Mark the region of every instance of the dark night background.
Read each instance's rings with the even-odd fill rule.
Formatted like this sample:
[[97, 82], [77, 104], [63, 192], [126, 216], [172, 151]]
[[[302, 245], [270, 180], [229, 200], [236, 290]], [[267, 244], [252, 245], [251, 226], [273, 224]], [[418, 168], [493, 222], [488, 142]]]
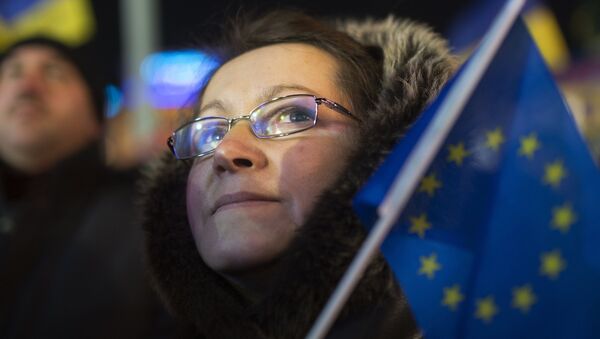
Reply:
[[[159, 49], [166, 49], [187, 46], [199, 35], [210, 34], [208, 22], [218, 22], [228, 13], [242, 5], [251, 8], [257, 6], [268, 8], [279, 6], [300, 8], [314, 15], [329, 17], [343, 16], [360, 17], [370, 16], [383, 17], [390, 13], [424, 22], [443, 34], [457, 14], [476, 1], [463, 0], [451, 1], [427, 0], [349, 1], [334, 0], [326, 1], [305, 0], [301, 1], [201, 1], [179, 0], [158, 0], [161, 38]], [[97, 21], [96, 35], [90, 45], [102, 62], [102, 66], [112, 83], [120, 83], [121, 62], [120, 57], [121, 46], [119, 28], [119, 0], [92, 0]], [[572, 58], [577, 58], [582, 48], [581, 43], [572, 28], [573, 14], [576, 9], [590, 0], [577, 0], [571, 1], [553, 0], [544, 2], [554, 13], [558, 20], [569, 48]]]
[[[480, 38], [499, 11], [505, 0], [458, 0], [452, 1], [430, 0], [287, 0], [283, 1], [267, 0], [219, 0], [215, 1], [171, 0], [157, 0], [157, 52], [176, 49], [187, 49], [194, 46], [194, 42], [213, 35], [219, 24], [242, 7], [249, 9], [297, 8], [317, 17], [328, 18], [382, 18], [391, 14], [425, 23], [450, 41], [450, 45], [458, 47], [453, 51], [459, 53], [466, 51], [452, 37], [458, 37], [472, 44]], [[92, 57], [95, 72], [103, 83], [114, 85], [116, 99], [107, 94], [107, 101], [114, 104], [108, 120], [106, 137], [109, 160], [119, 166], [125, 166], [149, 159], [165, 149], [165, 139], [180, 122], [176, 107], [142, 109], [128, 103], [128, 85], [132, 78], [126, 79], [122, 51], [120, 6], [128, 1], [139, 0], [90, 0], [95, 17], [95, 33], [90, 41], [79, 47]], [[565, 94], [583, 132], [596, 154], [600, 155], [600, 52], [600, 0], [526, 0], [529, 5], [543, 3], [555, 17], [569, 54], [555, 75]], [[562, 46], [552, 34], [544, 33], [543, 39], [555, 46]], [[450, 28], [459, 23], [464, 27], [460, 34], [453, 35]], [[489, 11], [481, 11], [480, 5], [492, 6]], [[35, 0], [10, 0], [23, 4]], [[464, 19], [467, 12], [476, 14], [469, 19]], [[9, 3], [0, 0], [0, 8]]]

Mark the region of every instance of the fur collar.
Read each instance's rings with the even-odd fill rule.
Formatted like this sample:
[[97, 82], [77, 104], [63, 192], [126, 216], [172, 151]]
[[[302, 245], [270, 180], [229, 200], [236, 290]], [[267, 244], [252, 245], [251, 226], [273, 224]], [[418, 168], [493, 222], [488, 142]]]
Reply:
[[[347, 21], [338, 23], [338, 27], [348, 33], [363, 44], [377, 46], [383, 50], [385, 78], [376, 108], [368, 114], [361, 133], [363, 146], [350, 158], [347, 169], [334, 186], [323, 194], [309, 221], [302, 228], [287, 254], [282, 259], [289, 270], [280, 276], [270, 295], [257, 305], [248, 305], [225, 280], [208, 268], [201, 259], [194, 244], [188, 225], [185, 204], [185, 188], [189, 165], [166, 154], [148, 172], [142, 186], [143, 225], [147, 233], [146, 241], [147, 257], [156, 289], [176, 318], [196, 336], [212, 338], [298, 338], [304, 336], [315, 320], [349, 264], [365, 236], [365, 231], [351, 208], [352, 197], [440, 88], [454, 69], [454, 61], [450, 56], [443, 40], [424, 26], [411, 22], [390, 17], [383, 20]], [[394, 314], [402, 320], [402, 333], [394, 333], [395, 337], [416, 335], [416, 327], [391, 271], [380, 255], [372, 263], [342, 312], [339, 319], [350, 318], [374, 311], [376, 305], [393, 305]]]

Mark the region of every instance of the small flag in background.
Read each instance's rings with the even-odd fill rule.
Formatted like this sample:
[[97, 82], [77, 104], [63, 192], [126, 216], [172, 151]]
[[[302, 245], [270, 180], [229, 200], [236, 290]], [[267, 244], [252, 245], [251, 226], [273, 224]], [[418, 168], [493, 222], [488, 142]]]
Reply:
[[[417, 320], [427, 338], [599, 338], [600, 331], [600, 174], [549, 71], [522, 21], [516, 20], [439, 151], [383, 245], [382, 250], [402, 286]], [[433, 117], [449, 90], [456, 82], [450, 81], [438, 98], [424, 114], [355, 199], [356, 210], [368, 225], [377, 219], [377, 209], [407, 156]]]
[[95, 20], [91, 0], [1, 0], [0, 5], [0, 51], [18, 40], [36, 35], [44, 35], [62, 42], [71, 46], [77, 46], [87, 42], [93, 35], [95, 31]]

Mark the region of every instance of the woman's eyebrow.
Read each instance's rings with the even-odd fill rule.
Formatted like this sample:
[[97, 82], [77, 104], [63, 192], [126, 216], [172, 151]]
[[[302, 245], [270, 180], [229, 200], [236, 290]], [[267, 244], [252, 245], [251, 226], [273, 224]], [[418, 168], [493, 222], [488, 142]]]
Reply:
[[266, 88], [259, 97], [259, 102], [264, 102], [272, 99], [281, 95], [282, 92], [292, 90], [296, 90], [307, 93], [315, 94], [316, 92], [309, 88], [302, 85], [296, 84], [282, 84]]
[[[308, 93], [315, 94], [315, 91], [307, 87], [297, 84], [279, 84], [281, 85], [272, 86], [264, 89], [257, 99], [255, 104], [258, 105], [281, 95], [283, 92], [293, 90], [300, 91], [304, 93]], [[226, 111], [226, 107], [225, 103], [221, 100], [215, 99], [204, 105], [200, 109], [195, 112], [194, 116], [198, 117], [204, 112], [208, 110], [215, 109], [221, 111]]]
[[195, 112], [194, 116], [198, 117], [199, 116], [205, 111], [212, 109], [216, 109], [221, 111], [225, 111], [225, 107], [224, 103], [220, 100], [216, 99], [211, 101], [207, 104], [202, 106], [200, 109]]

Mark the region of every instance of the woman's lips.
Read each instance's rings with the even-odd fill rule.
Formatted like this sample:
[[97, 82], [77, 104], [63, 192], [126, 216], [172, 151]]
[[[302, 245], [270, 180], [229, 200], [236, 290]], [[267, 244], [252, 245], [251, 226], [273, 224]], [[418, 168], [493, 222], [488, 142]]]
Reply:
[[248, 205], [256, 203], [267, 202], [276, 202], [280, 200], [272, 196], [264, 194], [248, 192], [238, 192], [236, 193], [223, 195], [217, 199], [212, 209], [212, 214], [214, 214], [218, 211], [224, 208], [231, 207], [235, 205]]

